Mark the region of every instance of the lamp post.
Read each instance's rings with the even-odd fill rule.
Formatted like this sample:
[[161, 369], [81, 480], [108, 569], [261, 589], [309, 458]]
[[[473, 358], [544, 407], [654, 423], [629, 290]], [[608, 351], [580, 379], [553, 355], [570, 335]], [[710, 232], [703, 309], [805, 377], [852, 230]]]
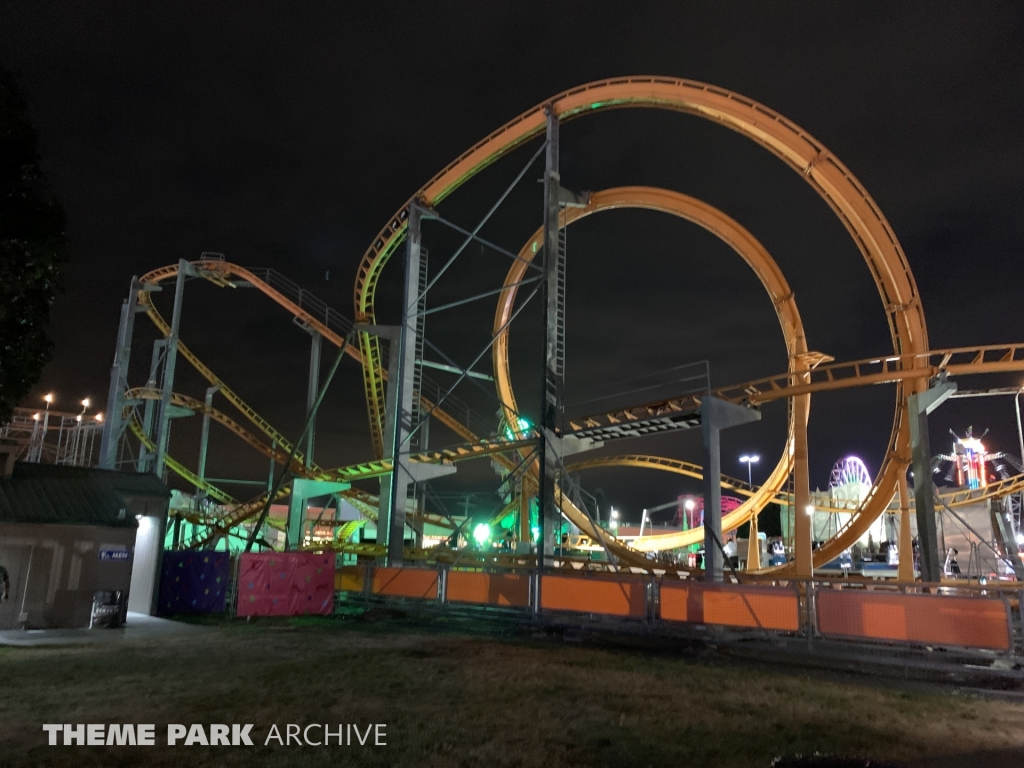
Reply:
[[759, 455], [744, 455], [739, 458], [739, 462], [746, 464], [748, 469], [748, 485], [752, 486], [752, 463], [758, 463], [760, 458]]
[[82, 411], [76, 418], [76, 425], [74, 437], [72, 459], [72, 465], [77, 466], [83, 464], [83, 458], [81, 454], [84, 452], [85, 444], [85, 440], [83, 431], [84, 425], [84, 419], [87, 409], [91, 406], [91, 402], [90, 398], [85, 398], [80, 403], [82, 406]]
[[49, 406], [54, 402], [54, 397], [53, 393], [49, 393], [44, 396], [45, 405], [41, 435], [37, 445], [34, 460], [38, 463], [42, 463], [42, 454], [48, 429], [49, 411]]

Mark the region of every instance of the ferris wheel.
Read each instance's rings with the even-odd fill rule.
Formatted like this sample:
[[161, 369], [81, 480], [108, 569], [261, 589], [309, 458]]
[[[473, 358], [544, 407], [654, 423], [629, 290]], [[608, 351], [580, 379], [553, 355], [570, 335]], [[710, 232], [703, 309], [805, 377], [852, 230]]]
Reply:
[[836, 462], [831, 473], [830, 488], [840, 488], [856, 484], [864, 484], [871, 486], [873, 481], [864, 462], [856, 456], [850, 456]]

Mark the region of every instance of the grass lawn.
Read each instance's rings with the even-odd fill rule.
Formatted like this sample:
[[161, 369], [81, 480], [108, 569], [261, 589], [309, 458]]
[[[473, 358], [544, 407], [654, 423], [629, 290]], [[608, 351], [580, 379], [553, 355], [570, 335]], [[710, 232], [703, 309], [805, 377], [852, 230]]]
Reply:
[[[942, 753], [1024, 746], [1024, 705], [937, 692], [907, 692], [882, 679], [875, 685], [716, 663], [713, 659], [594, 648], [511, 633], [504, 637], [443, 625], [396, 620], [370, 623], [349, 619], [225, 623], [195, 637], [57, 648], [0, 648], [0, 765], [23, 766], [438, 766], [622, 766], [756, 766], [766, 768], [775, 755], [820, 751], [902, 761]], [[268, 730], [276, 722], [283, 733], [287, 723], [386, 723], [387, 746], [262, 746]], [[156, 723], [157, 747], [48, 747], [42, 723]], [[253, 723], [254, 747], [163, 746], [167, 723]]]

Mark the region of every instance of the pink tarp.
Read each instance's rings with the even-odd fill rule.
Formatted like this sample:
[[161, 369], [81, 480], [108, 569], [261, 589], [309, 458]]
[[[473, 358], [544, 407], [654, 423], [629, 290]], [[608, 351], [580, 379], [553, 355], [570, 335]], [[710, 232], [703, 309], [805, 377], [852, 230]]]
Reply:
[[328, 615], [333, 612], [335, 569], [335, 557], [333, 553], [321, 554], [301, 552], [241, 554], [238, 575], [237, 616], [262, 616], [315, 614]]

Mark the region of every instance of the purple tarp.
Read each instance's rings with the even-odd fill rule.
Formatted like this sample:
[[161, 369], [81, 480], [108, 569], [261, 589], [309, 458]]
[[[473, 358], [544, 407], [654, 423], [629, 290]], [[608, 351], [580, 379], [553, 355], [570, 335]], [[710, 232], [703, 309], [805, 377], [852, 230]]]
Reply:
[[191, 613], [223, 613], [225, 609], [225, 598], [230, 572], [230, 555], [224, 552], [190, 551], [164, 551], [158, 605], [158, 612], [163, 615]]

